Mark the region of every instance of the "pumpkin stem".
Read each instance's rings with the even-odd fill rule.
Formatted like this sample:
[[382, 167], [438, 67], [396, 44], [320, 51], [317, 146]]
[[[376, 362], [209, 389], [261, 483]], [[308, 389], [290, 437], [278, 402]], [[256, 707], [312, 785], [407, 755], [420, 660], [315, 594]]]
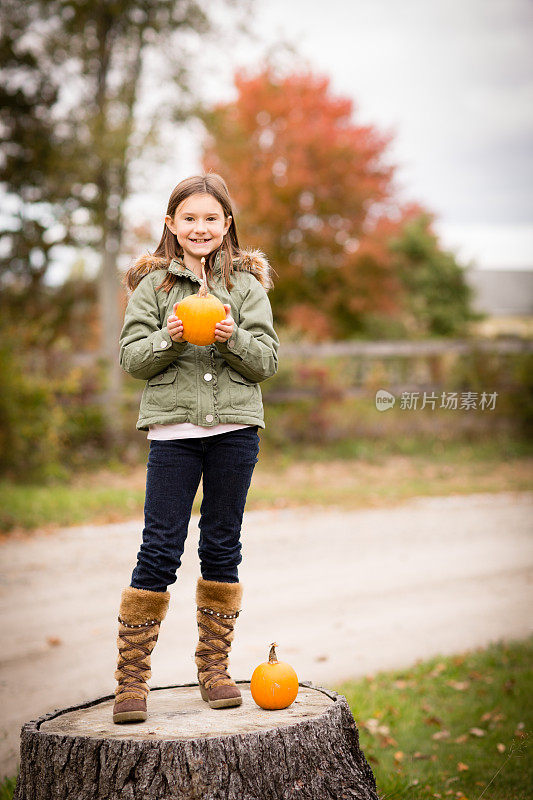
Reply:
[[277, 654], [276, 656], [275, 647], [278, 645], [275, 643], [271, 643], [269, 655], [269, 663], [278, 663]]
[[205, 257], [201, 258], [202, 279], [202, 283], [198, 293], [198, 297], [207, 297], [208, 293], [207, 283], [205, 269]]

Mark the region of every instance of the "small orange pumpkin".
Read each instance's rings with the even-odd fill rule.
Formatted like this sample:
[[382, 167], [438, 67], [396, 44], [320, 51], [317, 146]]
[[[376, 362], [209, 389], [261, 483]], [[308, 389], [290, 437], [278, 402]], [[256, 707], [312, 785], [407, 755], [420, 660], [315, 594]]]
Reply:
[[192, 344], [204, 346], [215, 342], [215, 327], [217, 322], [223, 321], [226, 317], [224, 306], [218, 298], [208, 292], [204, 267], [206, 257], [202, 257], [201, 261], [202, 267], [202, 284], [197, 294], [191, 295], [174, 305], [174, 315], [183, 322], [183, 329], [182, 338]]
[[292, 704], [298, 693], [298, 678], [295, 671], [288, 663], [278, 661], [275, 650], [277, 643], [272, 643], [270, 649], [269, 660], [257, 666], [253, 672], [250, 684], [250, 689], [253, 699], [261, 708], [269, 710], [277, 710], [286, 708]]

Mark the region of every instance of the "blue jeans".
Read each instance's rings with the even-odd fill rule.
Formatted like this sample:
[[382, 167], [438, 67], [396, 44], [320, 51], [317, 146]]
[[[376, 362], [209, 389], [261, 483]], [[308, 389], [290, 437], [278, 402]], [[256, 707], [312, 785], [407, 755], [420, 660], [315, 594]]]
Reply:
[[242, 562], [240, 536], [246, 498], [259, 451], [258, 425], [205, 437], [162, 441], [151, 439], [147, 470], [146, 493], [144, 506], [145, 522], [137, 563], [131, 578], [131, 587], [165, 592], [168, 586], [176, 581], [176, 572], [180, 565], [189, 526], [193, 502], [203, 474], [203, 496], [199, 520], [200, 535], [198, 551], [202, 578], [210, 580], [238, 583], [238, 565]]

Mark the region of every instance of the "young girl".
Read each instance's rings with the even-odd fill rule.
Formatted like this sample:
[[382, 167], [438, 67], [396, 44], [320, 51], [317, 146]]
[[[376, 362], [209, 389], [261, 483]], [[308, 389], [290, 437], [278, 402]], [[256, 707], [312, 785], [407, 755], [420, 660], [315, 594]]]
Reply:
[[[201, 696], [213, 708], [239, 705], [242, 701], [239, 689], [228, 673], [228, 658], [243, 594], [237, 571], [241, 558], [240, 533], [247, 494], [259, 451], [258, 427], [265, 428], [260, 382], [276, 374], [278, 340], [267, 292], [272, 285], [270, 265], [261, 251], [240, 249], [228, 188], [220, 175], [210, 173], [180, 181], [170, 196], [162, 238], [153, 256], [142, 256], [126, 274], [126, 284], [131, 293], [120, 338], [120, 363], [126, 372], [146, 382], [142, 396], [137, 428], [148, 431], [150, 447], [147, 469], [144, 531], [130, 586], [123, 588], [119, 610], [118, 657], [113, 720], [118, 723], [145, 720], [152, 652], [170, 601], [167, 587], [176, 581], [195, 497], [202, 475], [203, 483], [198, 554], [201, 574], [196, 587], [196, 611], [199, 639], [195, 654]], [[174, 304], [199, 290], [202, 283], [202, 257], [209, 291], [223, 302], [227, 317], [215, 327], [215, 342], [207, 346], [192, 345], [183, 339], [183, 323], [173, 313]]]

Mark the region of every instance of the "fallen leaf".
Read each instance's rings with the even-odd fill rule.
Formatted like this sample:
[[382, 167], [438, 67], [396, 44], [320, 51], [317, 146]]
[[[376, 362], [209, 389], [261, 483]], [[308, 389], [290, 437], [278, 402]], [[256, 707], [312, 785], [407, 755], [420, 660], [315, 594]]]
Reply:
[[380, 742], [380, 746], [384, 748], [387, 747], [397, 746], [398, 744], [397, 740], [390, 736], [387, 736], [381, 735]]
[[401, 751], [396, 751], [394, 755], [394, 759], [397, 763], [398, 762], [402, 761], [404, 757], [404, 753]]
[[519, 722], [516, 726], [516, 728], [514, 732], [514, 736], [518, 738], [524, 738], [528, 735], [524, 732], [524, 726], [525, 728], [524, 722]]
[[439, 731], [438, 731], [433, 734], [431, 738], [435, 740], [439, 740], [448, 738], [450, 737], [450, 733], [447, 729], [443, 729]]
[[429, 759], [431, 758], [430, 754], [425, 754], [419, 751], [416, 751], [413, 755], [413, 759], [418, 760], [424, 760]]
[[438, 677], [446, 668], [446, 664], [442, 662], [439, 662], [433, 669], [429, 674], [433, 677]]
[[505, 752], [506, 747], [505, 744], [501, 743], [497, 743], [496, 748], [497, 746], [497, 750], [501, 753]]
[[463, 691], [470, 687], [470, 682], [468, 681], [458, 681], [448, 680], [446, 683], [452, 688], [456, 689], [458, 691]]
[[457, 737], [454, 741], [456, 743], [463, 743], [467, 741], [468, 739], [468, 735], [466, 734], [461, 734], [461, 735]]
[[469, 729], [469, 733], [470, 733], [475, 736], [480, 737], [481, 737], [485, 736], [486, 732], [485, 730], [476, 727], [472, 727], [474, 728]]
[[458, 762], [457, 767], [458, 771], [464, 771], [469, 770], [469, 766], [467, 765], [462, 762]]
[[369, 718], [364, 723], [360, 723], [373, 735], [379, 733], [387, 736], [390, 732], [389, 726], [379, 724], [379, 720], [375, 718]]
[[423, 720], [426, 725], [435, 725], [440, 726], [444, 723], [443, 722], [442, 718], [435, 716], [431, 716], [427, 717]]

